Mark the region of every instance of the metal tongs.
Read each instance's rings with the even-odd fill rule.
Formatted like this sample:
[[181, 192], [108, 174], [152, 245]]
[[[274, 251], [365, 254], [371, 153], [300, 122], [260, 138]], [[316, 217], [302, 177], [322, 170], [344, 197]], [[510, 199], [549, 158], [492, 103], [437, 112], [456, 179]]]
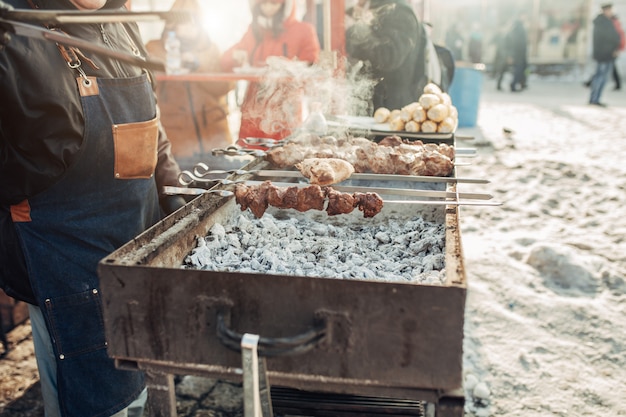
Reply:
[[247, 145], [264, 147], [265, 148], [270, 148], [283, 146], [287, 144], [289, 140], [288, 139], [276, 140], [268, 138], [260, 138], [248, 137], [243, 139], [243, 142], [247, 144]]
[[231, 185], [245, 182], [245, 180], [230, 180], [223, 178], [207, 178], [207, 176], [217, 174], [233, 174], [242, 175], [251, 172], [239, 169], [229, 170], [210, 170], [207, 164], [200, 162], [195, 165], [192, 171], [188, 170], [182, 170], [178, 177], [178, 180], [181, 185], [187, 186], [196, 183], [209, 183], [214, 182], [223, 185]]
[[33, 10], [13, 9], [0, 0], [0, 31], [4, 30], [8, 33], [31, 38], [45, 40], [86, 50], [143, 68], [159, 71], [165, 71], [165, 65], [163, 61], [150, 58], [146, 58], [100, 46], [58, 31], [47, 29], [38, 25], [48, 25], [71, 24], [147, 21], [162, 19], [170, 21], [190, 21], [192, 17], [191, 13], [187, 11], [147, 12], [112, 11], [95, 11], [91, 12], [81, 11], [53, 10]]
[[263, 157], [266, 155], [266, 151], [255, 149], [249, 149], [243, 148], [237, 145], [230, 145], [225, 148], [212, 149], [212, 154], [215, 155], [240, 156], [246, 156], [246, 155], [258, 157]]

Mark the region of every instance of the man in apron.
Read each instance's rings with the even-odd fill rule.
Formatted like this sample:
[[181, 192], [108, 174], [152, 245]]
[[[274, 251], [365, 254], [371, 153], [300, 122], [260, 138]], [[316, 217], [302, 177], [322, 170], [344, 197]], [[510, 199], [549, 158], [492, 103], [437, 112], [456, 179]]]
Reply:
[[[168, 214], [184, 204], [183, 199], [160, 196], [163, 185], [176, 185], [179, 168], [171, 155], [170, 146], [159, 122], [150, 74], [140, 68], [103, 56], [41, 40], [13, 35], [0, 52], [0, 275], [0, 284], [8, 295], [28, 303], [47, 417], [101, 417], [134, 415], [127, 407], [145, 391], [142, 373], [117, 369], [107, 354], [96, 267], [101, 259], [158, 221], [164, 213]], [[111, 49], [146, 56], [136, 24], [104, 23], [100, 24], [74, 24], [54, 28], [68, 34]], [[119, 9], [126, 0], [3, 0], [16, 9], [63, 9], [74, 10]], [[136, 415], [143, 413], [140, 405]]]

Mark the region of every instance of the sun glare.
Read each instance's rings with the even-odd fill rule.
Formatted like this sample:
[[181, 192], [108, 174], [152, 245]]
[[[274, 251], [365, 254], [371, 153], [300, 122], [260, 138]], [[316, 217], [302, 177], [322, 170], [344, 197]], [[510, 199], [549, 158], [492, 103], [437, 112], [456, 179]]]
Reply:
[[214, 42], [218, 45], [221, 50], [225, 50], [239, 40], [248, 28], [251, 18], [248, 0], [231, 0], [225, 4], [221, 1], [210, 0], [205, 3], [203, 13], [203, 24], [205, 29], [209, 34]]

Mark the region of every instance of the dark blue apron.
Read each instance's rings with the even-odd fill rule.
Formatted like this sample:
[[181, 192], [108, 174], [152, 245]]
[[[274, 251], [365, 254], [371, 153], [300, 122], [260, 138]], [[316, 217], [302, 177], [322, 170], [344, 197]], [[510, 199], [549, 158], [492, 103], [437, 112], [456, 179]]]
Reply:
[[44, 192], [21, 204], [14, 221], [24, 254], [33, 291], [44, 315], [51, 335], [57, 362], [59, 401], [64, 416], [71, 417], [109, 416], [124, 408], [138, 396], [144, 385], [142, 373], [116, 369], [112, 359], [107, 356], [97, 272], [97, 262], [159, 220], [158, 197], [153, 173], [156, 165], [158, 132], [154, 96], [146, 74], [125, 79], [77, 78], [85, 120], [84, 139], [76, 161], [58, 183]]

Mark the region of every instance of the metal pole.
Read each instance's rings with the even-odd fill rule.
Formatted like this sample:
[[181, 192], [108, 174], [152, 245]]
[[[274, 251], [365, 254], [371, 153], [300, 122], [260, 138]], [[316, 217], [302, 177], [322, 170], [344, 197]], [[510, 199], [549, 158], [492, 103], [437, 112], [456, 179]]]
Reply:
[[323, 50], [327, 52], [331, 52], [331, 47], [332, 29], [331, 0], [323, 0], [323, 19], [324, 41]]

